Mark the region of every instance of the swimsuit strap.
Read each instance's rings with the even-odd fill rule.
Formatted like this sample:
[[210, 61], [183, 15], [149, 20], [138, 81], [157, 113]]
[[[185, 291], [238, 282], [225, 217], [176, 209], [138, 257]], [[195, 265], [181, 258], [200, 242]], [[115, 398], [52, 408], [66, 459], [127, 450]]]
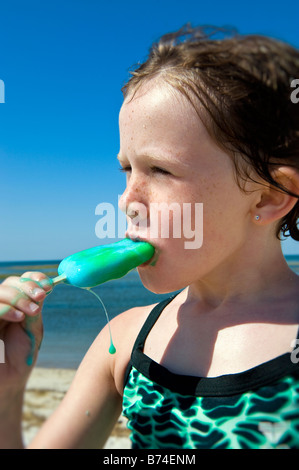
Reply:
[[136, 349], [143, 350], [144, 344], [147, 337], [149, 333], [161, 314], [164, 309], [174, 298], [177, 294], [176, 294], [162, 301], [154, 307], [148, 316], [139, 333], [133, 347], [132, 354]]
[[164, 309], [174, 298], [178, 294], [175, 294], [157, 304], [152, 310], [148, 316], [139, 333], [134, 344], [130, 360], [126, 368], [124, 383], [126, 385], [128, 378], [132, 365], [132, 357], [134, 353], [137, 349], [143, 351], [144, 344], [147, 337], [150, 331]]

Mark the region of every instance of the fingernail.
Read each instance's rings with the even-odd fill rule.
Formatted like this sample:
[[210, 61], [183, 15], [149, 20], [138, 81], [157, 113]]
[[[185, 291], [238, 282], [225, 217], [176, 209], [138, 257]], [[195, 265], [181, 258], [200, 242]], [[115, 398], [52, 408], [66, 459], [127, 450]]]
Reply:
[[36, 312], [39, 308], [40, 307], [36, 304], [32, 302], [31, 302], [29, 306], [31, 311], [34, 312]]
[[36, 288], [32, 290], [32, 294], [33, 296], [37, 296], [41, 294], [42, 293], [44, 294], [45, 293], [43, 289], [39, 288]]
[[53, 282], [51, 278], [45, 278], [47, 279], [43, 279], [37, 283], [42, 287], [53, 287]]
[[21, 311], [17, 310], [14, 311], [15, 317], [17, 319], [23, 319], [24, 315], [25, 314]]

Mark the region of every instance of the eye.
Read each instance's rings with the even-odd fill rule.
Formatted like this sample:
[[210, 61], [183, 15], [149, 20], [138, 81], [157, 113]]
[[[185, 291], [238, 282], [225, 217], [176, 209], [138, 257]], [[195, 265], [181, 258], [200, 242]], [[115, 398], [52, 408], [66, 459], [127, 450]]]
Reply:
[[131, 167], [128, 165], [126, 166], [124, 166], [119, 168], [120, 172], [126, 173], [131, 171]]
[[151, 170], [154, 174], [155, 173], [163, 175], [170, 175], [170, 172], [162, 168], [154, 166], [154, 167], [151, 168]]

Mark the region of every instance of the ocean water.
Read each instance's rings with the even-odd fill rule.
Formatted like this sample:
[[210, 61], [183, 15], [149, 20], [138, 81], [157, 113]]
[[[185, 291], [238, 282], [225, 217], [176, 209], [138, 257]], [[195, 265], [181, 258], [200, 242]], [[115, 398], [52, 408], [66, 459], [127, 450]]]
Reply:
[[[52, 292], [46, 298], [43, 309], [44, 331], [44, 336], [37, 363], [41, 367], [77, 368], [89, 347], [99, 332], [107, 322], [105, 313], [101, 304], [95, 296], [86, 290], [62, 284], [56, 286]], [[135, 306], [148, 305], [159, 301], [170, 295], [157, 295], [150, 292], [143, 286], [135, 269], [121, 279], [108, 282], [93, 289], [101, 298], [111, 319], [123, 311]], [[41, 271], [53, 278], [57, 273], [57, 261], [40, 261], [38, 262], [0, 263], [0, 281], [10, 275], [19, 275], [27, 271]], [[299, 255], [290, 255], [285, 258], [290, 266], [299, 276]]]

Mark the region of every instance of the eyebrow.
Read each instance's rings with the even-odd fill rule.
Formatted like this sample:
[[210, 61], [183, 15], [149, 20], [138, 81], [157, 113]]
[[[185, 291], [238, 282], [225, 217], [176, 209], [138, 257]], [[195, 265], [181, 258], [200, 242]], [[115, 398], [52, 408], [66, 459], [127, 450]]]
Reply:
[[[148, 160], [150, 162], [154, 164], [162, 164], [163, 162], [171, 164], [179, 164], [180, 166], [184, 166], [184, 162], [179, 161], [177, 158], [173, 157], [165, 156], [167, 155], [156, 156], [148, 154], [141, 155]], [[117, 157], [117, 158], [119, 162], [126, 160], [126, 157], [123, 156], [119, 153], [118, 152]]]

